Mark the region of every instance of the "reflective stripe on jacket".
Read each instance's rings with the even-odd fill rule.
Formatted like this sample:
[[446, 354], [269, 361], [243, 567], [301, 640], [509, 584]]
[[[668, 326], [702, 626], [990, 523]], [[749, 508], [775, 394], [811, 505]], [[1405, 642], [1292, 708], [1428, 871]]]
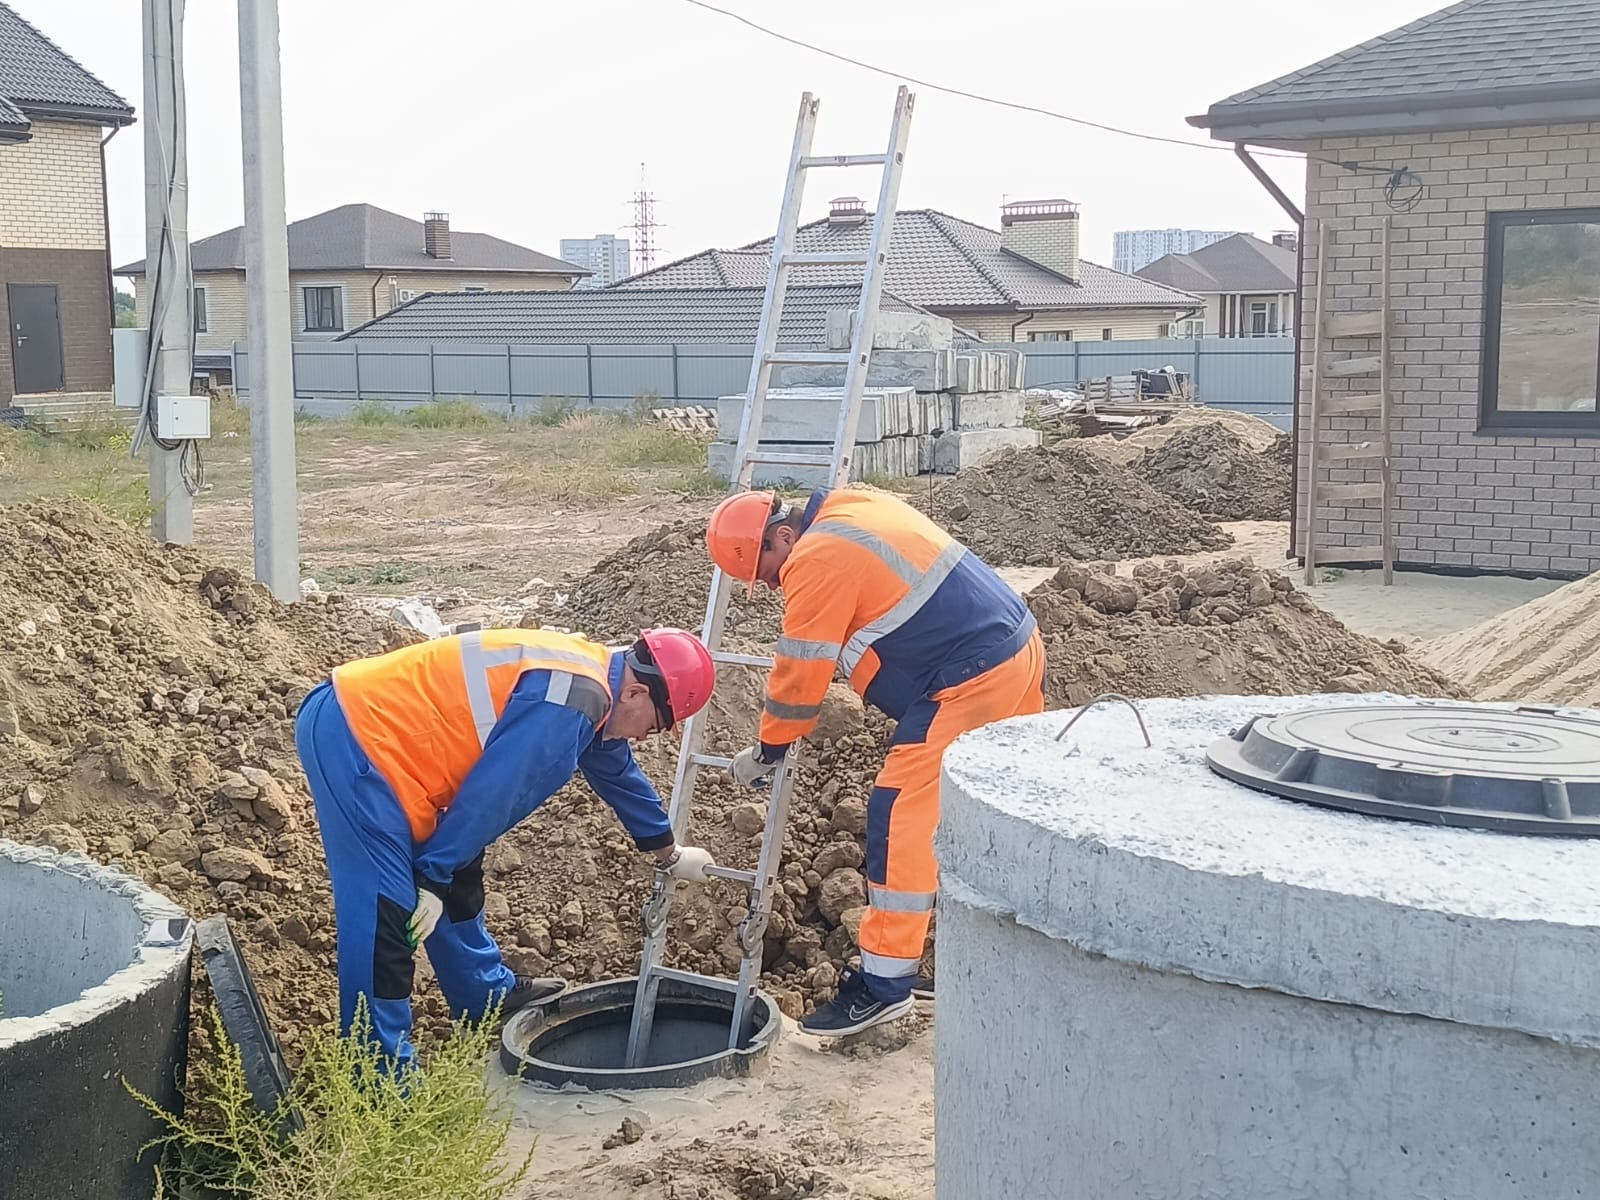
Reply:
[[610, 650], [574, 636], [541, 630], [489, 630], [437, 639], [340, 666], [332, 674], [333, 687], [355, 740], [396, 794], [419, 842], [426, 840], [474, 765], [520, 677], [532, 669], [552, 672], [544, 700], [580, 709], [598, 729], [609, 715], [612, 701], [609, 679]]
[[843, 489], [815, 494], [807, 510], [808, 522], [779, 574], [785, 597], [784, 621], [761, 723], [761, 741], [772, 746], [786, 745], [811, 731], [837, 664], [863, 699], [897, 720], [918, 699], [971, 678], [1017, 654], [1036, 626], [1022, 598], [969, 550], [904, 501], [884, 493]]

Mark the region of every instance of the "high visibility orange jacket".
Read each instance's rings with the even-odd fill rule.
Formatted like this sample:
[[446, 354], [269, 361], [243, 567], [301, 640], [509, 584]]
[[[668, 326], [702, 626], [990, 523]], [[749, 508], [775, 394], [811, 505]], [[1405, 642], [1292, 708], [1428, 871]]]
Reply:
[[972, 552], [904, 501], [884, 493], [842, 488], [814, 493], [804, 513], [804, 529], [779, 574], [785, 601], [784, 620], [762, 717], [760, 739], [769, 752], [801, 738], [813, 728], [837, 664], [863, 699], [897, 720], [914, 701], [976, 676], [1017, 654], [1037, 627], [1022, 598]]
[[332, 674], [333, 687], [353, 739], [397, 797], [418, 844], [417, 871], [442, 883], [579, 771], [614, 809], [642, 849], [671, 844], [671, 830], [657, 794], [634, 760], [627, 742], [601, 737], [623, 671], [621, 654], [581, 638], [545, 630], [491, 630], [438, 639], [339, 666]]

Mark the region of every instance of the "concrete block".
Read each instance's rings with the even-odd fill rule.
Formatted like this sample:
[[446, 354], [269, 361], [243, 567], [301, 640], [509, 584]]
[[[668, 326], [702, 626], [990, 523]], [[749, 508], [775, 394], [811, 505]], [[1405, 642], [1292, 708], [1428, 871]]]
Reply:
[[1040, 431], [1020, 428], [954, 430], [939, 436], [935, 450], [935, 472], [942, 474], [953, 474], [973, 466], [988, 455], [999, 451], [1037, 446], [1041, 439]]
[[989, 351], [969, 351], [961, 354], [957, 357], [955, 391], [962, 393], [1000, 391], [1009, 390], [1016, 386], [1013, 381], [1013, 364], [1016, 356], [1009, 352]]
[[[858, 482], [868, 475], [899, 477], [913, 476], [925, 469], [922, 465], [925, 458], [931, 465], [934, 439], [925, 435], [893, 438], [856, 446], [849, 479]], [[758, 486], [780, 485], [814, 487], [826, 486], [830, 481], [828, 468], [823, 467], [758, 464], [752, 481]], [[719, 442], [708, 446], [707, 470], [721, 478], [732, 479], [735, 449], [734, 444]], [[812, 443], [763, 443], [767, 448], [777, 451], [801, 453], [814, 453], [824, 448]]]
[[[874, 323], [873, 348], [888, 350], [948, 350], [954, 346], [954, 326], [950, 320], [927, 313], [880, 311]], [[826, 335], [829, 348], [835, 350], [849, 350], [854, 332], [855, 314], [854, 309], [836, 309], [827, 314]]]
[[[920, 392], [948, 391], [955, 385], [956, 357], [954, 350], [879, 350], [873, 352], [869, 363], [867, 385], [876, 388], [909, 387]], [[842, 366], [787, 365], [773, 367], [770, 385], [777, 388], [822, 387], [843, 387], [846, 369]]]
[[[842, 388], [787, 388], [769, 390], [762, 414], [762, 440], [832, 443], [843, 394]], [[924, 400], [910, 388], [878, 388], [865, 390], [856, 433], [856, 443], [874, 443], [889, 437], [925, 432]], [[737, 440], [746, 397], [742, 394], [720, 398], [717, 403], [719, 439], [731, 443]]]
[[1026, 407], [1024, 396], [1020, 391], [999, 391], [962, 394], [955, 396], [954, 415], [953, 428], [963, 430], [1021, 427]]

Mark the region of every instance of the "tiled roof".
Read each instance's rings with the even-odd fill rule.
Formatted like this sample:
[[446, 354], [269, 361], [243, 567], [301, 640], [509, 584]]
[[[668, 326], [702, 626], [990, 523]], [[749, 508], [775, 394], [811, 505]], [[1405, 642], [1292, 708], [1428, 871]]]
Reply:
[[1222, 293], [1259, 292], [1263, 293], [1292, 292], [1297, 289], [1295, 253], [1245, 234], [1236, 234], [1192, 253], [1166, 255], [1137, 272], [1143, 278], [1191, 292]]
[[1234, 110], [1243, 109], [1246, 115], [1278, 106], [1361, 104], [1392, 98], [1577, 87], [1589, 86], [1600, 93], [1600, 6], [1592, 0], [1464, 0], [1376, 38], [1216, 103], [1202, 122], [1214, 128]]
[[24, 140], [30, 116], [86, 119], [109, 125], [125, 125], [133, 120], [133, 108], [8, 6], [0, 2], [0, 95], [7, 103], [0, 107], [0, 140]]
[[[424, 252], [424, 223], [366, 204], [350, 204], [292, 223], [288, 227], [289, 265], [291, 272], [350, 269], [401, 270], [410, 272], [475, 270], [563, 275], [578, 278], [592, 273], [585, 268], [488, 235], [450, 230], [451, 260], [434, 259]], [[198, 241], [190, 247], [193, 271], [244, 270], [244, 228], [240, 226]], [[143, 275], [146, 263], [142, 260], [116, 270], [121, 275]]]
[[[424, 295], [346, 334], [345, 338], [596, 344], [755, 342], [764, 298], [764, 288], [700, 287], [696, 288], [622, 290], [614, 288], [553, 292], [436, 293]], [[827, 315], [831, 310], [853, 308], [860, 298], [857, 285], [788, 288], [779, 343], [793, 347], [823, 344]], [[880, 307], [893, 311], [913, 311], [913, 306], [885, 293]]]
[[[1188, 308], [1196, 302], [1192, 295], [1084, 261], [1076, 281], [1001, 248], [999, 232], [932, 210], [907, 210], [896, 213], [885, 287], [908, 302], [930, 309]], [[613, 290], [724, 286], [728, 284], [765, 285], [771, 238], [734, 251], [710, 250], [610, 285]], [[801, 227], [796, 238], [797, 252], [865, 250], [871, 231], [870, 222], [840, 226], [825, 219]], [[860, 279], [860, 266], [805, 266], [792, 269], [794, 284], [821, 284]]]

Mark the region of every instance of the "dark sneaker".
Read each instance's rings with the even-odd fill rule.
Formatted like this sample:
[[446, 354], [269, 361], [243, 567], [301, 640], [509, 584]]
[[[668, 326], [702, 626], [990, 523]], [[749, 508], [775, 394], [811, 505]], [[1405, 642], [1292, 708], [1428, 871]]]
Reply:
[[935, 997], [935, 978], [931, 975], [919, 974], [914, 981], [911, 992], [914, 998], [932, 1001]]
[[505, 996], [502, 1002], [500, 1013], [502, 1019], [509, 1018], [512, 1014], [529, 1005], [546, 1003], [561, 995], [567, 989], [567, 980], [560, 978], [539, 978], [517, 975], [515, 984]]
[[805, 1017], [799, 1025], [801, 1032], [824, 1037], [840, 1037], [859, 1033], [875, 1025], [895, 1020], [909, 1012], [913, 1006], [913, 996], [894, 1002], [884, 1002], [873, 997], [859, 972], [847, 968], [843, 974], [837, 994], [833, 1000]]

